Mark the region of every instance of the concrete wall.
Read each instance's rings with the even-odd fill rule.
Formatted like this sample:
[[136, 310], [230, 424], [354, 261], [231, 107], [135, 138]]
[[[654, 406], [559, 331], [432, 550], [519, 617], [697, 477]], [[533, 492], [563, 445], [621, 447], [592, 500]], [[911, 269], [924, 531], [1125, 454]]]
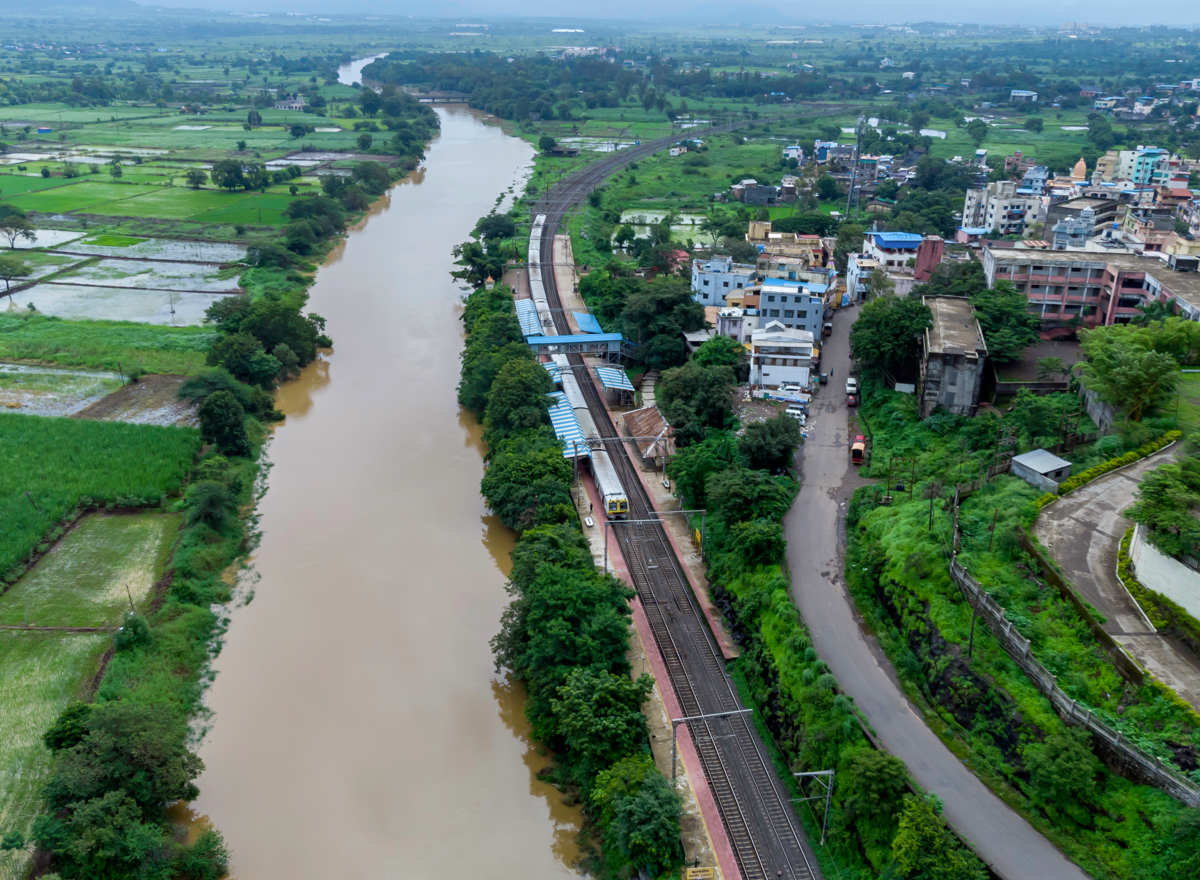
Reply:
[[1012, 463], [1011, 472], [1014, 476], [1017, 476], [1034, 486], [1041, 489], [1045, 492], [1052, 493], [1056, 492], [1059, 484], [1055, 481], [1014, 460]]
[[1130, 547], [1130, 555], [1136, 577], [1147, 588], [1170, 599], [1182, 607], [1193, 617], [1200, 618], [1200, 573], [1158, 550], [1146, 538], [1146, 528], [1137, 523]]
[[1081, 387], [1080, 394], [1084, 401], [1085, 410], [1094, 423], [1099, 427], [1102, 434], [1110, 430], [1116, 417], [1116, 412], [1113, 406], [1101, 400], [1097, 393], [1085, 387]]

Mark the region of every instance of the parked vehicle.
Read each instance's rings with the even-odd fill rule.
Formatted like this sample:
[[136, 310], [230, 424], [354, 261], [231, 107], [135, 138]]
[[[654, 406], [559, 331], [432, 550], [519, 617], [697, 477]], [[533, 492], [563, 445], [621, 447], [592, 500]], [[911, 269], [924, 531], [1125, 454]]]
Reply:
[[850, 393], [847, 397], [847, 407], [856, 407], [858, 403], [858, 399], [856, 395]]
[[833, 331], [833, 326], [832, 322], [825, 322], [823, 326], [822, 332], [821, 336], [831, 336]]
[[799, 405], [791, 405], [785, 410], [785, 414], [797, 420], [800, 426], [805, 426], [807, 419], [807, 409]]
[[823, 385], [828, 384], [828, 374], [824, 372], [820, 373], [819, 383]]
[[855, 436], [851, 449], [851, 459], [852, 463], [857, 465], [862, 464], [864, 460], [866, 443], [864, 435], [860, 434]]
[[846, 382], [846, 393], [849, 395], [857, 395], [859, 391], [857, 380], [854, 378], [848, 378]]

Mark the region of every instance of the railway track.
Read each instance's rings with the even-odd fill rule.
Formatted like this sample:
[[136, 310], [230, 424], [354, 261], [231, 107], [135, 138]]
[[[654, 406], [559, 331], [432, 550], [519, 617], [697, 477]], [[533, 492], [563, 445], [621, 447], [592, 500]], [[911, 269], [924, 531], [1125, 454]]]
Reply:
[[[686, 717], [734, 712], [745, 708], [725, 671], [723, 657], [710, 631], [662, 525], [633, 521], [653, 519], [656, 513], [593, 382], [581, 381], [581, 387], [598, 431], [607, 447], [630, 503], [629, 523], [613, 527], [616, 538], [649, 621], [679, 704]], [[688, 725], [744, 880], [816, 880], [821, 877], [785, 788], [777, 776], [765, 746], [746, 713], [692, 722]], [[543, 282], [558, 333], [569, 333], [552, 266], [554, 237], [567, 211], [607, 177], [631, 162], [665, 148], [680, 138], [670, 137], [642, 144], [581, 169], [549, 191], [535, 212], [547, 215], [541, 250]], [[583, 365], [582, 356], [571, 355], [572, 364]], [[694, 132], [702, 136], [728, 127]]]

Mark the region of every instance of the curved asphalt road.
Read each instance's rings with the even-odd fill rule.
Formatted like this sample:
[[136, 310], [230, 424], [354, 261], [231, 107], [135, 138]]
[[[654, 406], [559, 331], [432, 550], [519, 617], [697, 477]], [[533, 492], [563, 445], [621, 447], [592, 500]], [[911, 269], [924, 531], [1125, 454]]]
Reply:
[[961, 763], [925, 724], [894, 681], [891, 666], [874, 639], [865, 634], [844, 582], [844, 506], [860, 480], [849, 463], [844, 383], [849, 369], [849, 330], [858, 310], [841, 310], [834, 316], [834, 332], [822, 350], [822, 369], [835, 374], [814, 401], [808, 440], [799, 454], [803, 484], [785, 523], [793, 596], [811, 632], [816, 648], [844, 691], [852, 696], [887, 750], [904, 761], [918, 784], [942, 798], [946, 818], [1003, 880], [1085, 880], [1088, 876], [990, 791]]

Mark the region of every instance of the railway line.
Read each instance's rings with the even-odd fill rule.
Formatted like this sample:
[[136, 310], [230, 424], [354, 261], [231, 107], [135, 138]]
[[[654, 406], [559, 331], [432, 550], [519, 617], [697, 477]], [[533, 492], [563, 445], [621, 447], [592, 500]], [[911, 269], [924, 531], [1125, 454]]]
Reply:
[[[628, 520], [612, 527], [668, 671], [669, 680], [685, 716], [722, 716], [689, 722], [689, 728], [744, 880], [816, 880], [821, 876], [785, 788], [777, 776], [767, 750], [747, 714], [731, 714], [745, 709], [724, 668], [724, 659], [709, 629], [663, 527], [655, 522], [655, 509], [613, 424], [579, 354], [566, 356], [579, 379], [577, 385], [585, 401], [596, 452], [603, 449], [628, 498]], [[543, 325], [553, 324], [554, 333], [570, 334], [553, 272], [553, 238], [567, 212], [605, 178], [631, 162], [665, 148], [680, 138], [669, 137], [639, 145], [583, 168], [549, 191], [536, 210], [544, 218], [531, 238], [530, 276], [534, 299], [544, 301]], [[700, 136], [736, 126], [692, 132]]]

